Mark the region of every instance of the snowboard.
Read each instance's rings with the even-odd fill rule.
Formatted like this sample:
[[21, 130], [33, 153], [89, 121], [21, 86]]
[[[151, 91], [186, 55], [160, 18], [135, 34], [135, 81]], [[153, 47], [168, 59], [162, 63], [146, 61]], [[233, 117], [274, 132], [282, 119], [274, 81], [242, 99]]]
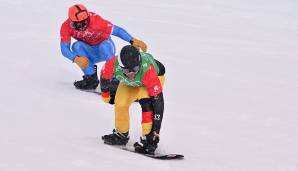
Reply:
[[184, 155], [180, 154], [172, 153], [168, 153], [156, 152], [155, 154], [151, 154], [143, 153], [135, 151], [134, 147], [129, 145], [124, 146], [118, 145], [113, 145], [105, 144], [119, 149], [126, 151], [141, 155], [147, 157], [155, 159], [164, 160], [179, 160], [184, 159]]
[[89, 90], [77, 89], [84, 92], [92, 93], [97, 95], [101, 95], [101, 92], [98, 90]]

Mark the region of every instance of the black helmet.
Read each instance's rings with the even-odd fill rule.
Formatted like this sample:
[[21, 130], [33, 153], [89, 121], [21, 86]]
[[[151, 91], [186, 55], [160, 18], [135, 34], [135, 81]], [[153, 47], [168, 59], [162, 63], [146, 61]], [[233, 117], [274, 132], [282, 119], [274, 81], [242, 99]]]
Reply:
[[122, 68], [123, 72], [127, 72], [125, 73], [132, 72], [138, 72], [140, 68], [141, 62], [141, 55], [138, 49], [131, 45], [127, 45], [122, 48], [120, 54], [120, 58], [118, 57], [119, 66]]

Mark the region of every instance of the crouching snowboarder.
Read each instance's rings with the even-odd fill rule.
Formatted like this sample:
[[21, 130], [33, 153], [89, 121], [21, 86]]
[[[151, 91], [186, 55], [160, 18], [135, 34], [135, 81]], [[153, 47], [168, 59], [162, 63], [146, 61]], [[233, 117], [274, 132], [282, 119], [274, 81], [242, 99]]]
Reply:
[[[147, 48], [146, 44], [142, 41], [132, 37], [127, 31], [120, 27], [115, 25], [96, 14], [88, 11], [86, 7], [80, 4], [77, 4], [70, 7], [68, 13], [68, 18], [61, 26], [60, 34], [61, 40], [60, 45], [62, 54], [71, 61], [75, 63], [80, 67], [84, 74], [83, 76], [83, 80], [77, 81], [74, 82], [74, 86], [79, 89], [89, 90], [94, 89], [98, 86], [99, 82], [97, 75], [97, 70], [96, 63], [102, 62], [110, 59], [115, 56], [115, 46], [110, 36], [113, 35], [119, 37], [125, 41], [129, 42], [134, 46], [141, 49], [145, 52]], [[71, 45], [71, 38], [78, 40]]]
[[[127, 145], [129, 138], [129, 108], [132, 103], [138, 100], [142, 109], [142, 135], [139, 143], [135, 144], [135, 150], [142, 153], [153, 154], [155, 151], [160, 138], [159, 134], [163, 117], [164, 107], [164, 102], [162, 88], [164, 81], [165, 67], [159, 61], [155, 60], [151, 54], [142, 52], [133, 46], [129, 45], [123, 47], [118, 57], [115, 57], [108, 61], [106, 63], [101, 71], [100, 83], [102, 100], [107, 103], [113, 101], [115, 102], [114, 108], [115, 110], [115, 128], [111, 134], [105, 135], [102, 138], [104, 143], [112, 145]], [[110, 95], [109, 85], [113, 76], [120, 81], [115, 97]]]

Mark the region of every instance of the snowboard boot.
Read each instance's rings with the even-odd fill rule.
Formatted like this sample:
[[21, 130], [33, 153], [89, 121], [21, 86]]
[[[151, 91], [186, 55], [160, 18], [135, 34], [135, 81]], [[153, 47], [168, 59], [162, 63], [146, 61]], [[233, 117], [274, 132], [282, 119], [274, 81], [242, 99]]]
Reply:
[[159, 136], [153, 133], [150, 133], [150, 134], [140, 137], [140, 143], [136, 142], [134, 145], [135, 149], [135, 151], [139, 153], [150, 154], [154, 154], [155, 151], [158, 146], [157, 143], [158, 145], [159, 140]]
[[111, 134], [106, 135], [102, 136], [102, 140], [103, 140], [105, 144], [114, 145], [125, 145], [127, 144], [129, 139], [128, 132], [126, 133], [121, 133], [119, 132], [115, 129], [113, 129], [113, 133]]
[[98, 77], [97, 74], [97, 67], [98, 66], [94, 65], [95, 71], [95, 73], [91, 75], [85, 75], [83, 76], [83, 80], [77, 81], [74, 82], [74, 86], [78, 89], [85, 90], [95, 90], [97, 87], [99, 83]]

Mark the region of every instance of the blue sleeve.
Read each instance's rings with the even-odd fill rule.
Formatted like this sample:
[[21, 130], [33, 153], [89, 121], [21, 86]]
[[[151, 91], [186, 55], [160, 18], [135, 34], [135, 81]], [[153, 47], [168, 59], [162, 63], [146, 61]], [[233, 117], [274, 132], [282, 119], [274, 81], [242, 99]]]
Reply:
[[65, 42], [61, 42], [60, 45], [62, 55], [72, 61], [73, 61], [76, 56], [70, 49], [70, 44], [72, 43]]
[[113, 28], [112, 35], [116, 36], [128, 42], [130, 42], [133, 38], [127, 31], [120, 27], [115, 25], [113, 25]]

